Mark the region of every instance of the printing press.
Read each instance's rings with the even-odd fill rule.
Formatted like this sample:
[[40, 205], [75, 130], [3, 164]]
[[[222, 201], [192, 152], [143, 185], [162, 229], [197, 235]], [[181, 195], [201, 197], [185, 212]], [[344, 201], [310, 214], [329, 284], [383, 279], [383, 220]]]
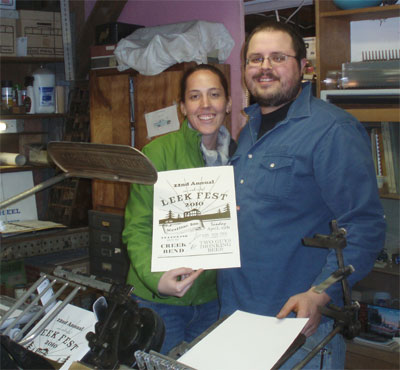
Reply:
[[[0, 324], [1, 328], [15, 309], [23, 310], [21, 314], [11, 322], [1, 335], [1, 364], [11, 364], [6, 368], [25, 369], [57, 369], [58, 367], [35, 353], [26, 350], [23, 346], [32, 341], [81, 289], [89, 287], [102, 291], [106, 296], [106, 303], [96, 309], [98, 319], [94, 332], [89, 332], [86, 337], [90, 349], [79, 362], [83, 366], [79, 369], [116, 369], [135, 368], [141, 370], [161, 370], [168, 369], [183, 370], [192, 368], [179, 362], [179, 357], [195, 345], [206, 335], [222, 322], [218, 322], [191, 343], [182, 343], [165, 356], [158, 353], [163, 343], [165, 329], [162, 320], [153, 310], [139, 307], [131, 297], [134, 287], [121, 284], [112, 284], [98, 280], [94, 277], [70, 272], [59, 267], [54, 270], [54, 276], [44, 274], [14, 305], [2, 318]], [[337, 334], [341, 334], [348, 339], [354, 338], [360, 330], [360, 324], [356, 318], [359, 305], [351, 300], [346, 278], [353, 270], [352, 266], [343, 266], [342, 250], [346, 244], [343, 230], [338, 230], [334, 221], [332, 235], [317, 235], [313, 238], [304, 238], [304, 244], [310, 246], [335, 249], [339, 266], [338, 270], [325, 281], [315, 288], [315, 292], [322, 292], [335, 282], [341, 281], [344, 294], [344, 307], [330, 305], [321, 308], [321, 312], [335, 320], [335, 326], [331, 333], [301, 362], [294, 369], [301, 369]], [[38, 310], [36, 304], [46, 291], [42, 291], [29, 305], [25, 302], [44, 279], [48, 279], [53, 283], [62, 283], [62, 288], [52, 297], [53, 301], [60, 295], [58, 292], [68, 287], [72, 291], [57, 309], [38, 329], [35, 334], [26, 337], [22, 336], [46, 308], [45, 306]], [[304, 344], [306, 338], [301, 334], [273, 368], [278, 369], [289, 359], [292, 354]], [[20, 329], [18, 335], [12, 340], [7, 336], [25, 313], [37, 309], [34, 317]]]
[[[59, 369], [61, 364], [55, 363], [36, 353], [25, 349], [74, 298], [79, 292], [89, 287], [101, 292], [104, 296], [95, 309], [97, 320], [94, 330], [86, 334], [89, 350], [80, 360], [74, 369], [113, 369], [136, 368], [140, 370], [193, 369], [179, 362], [179, 357], [195, 345], [223, 321], [219, 321], [191, 343], [183, 343], [176, 347], [166, 356], [159, 354], [164, 339], [165, 329], [163, 321], [152, 309], [140, 308], [131, 296], [134, 287], [123, 284], [103, 281], [95, 277], [76, 273], [57, 267], [52, 274], [41, 274], [41, 278], [37, 281], [3, 313], [0, 321], [1, 355], [2, 368], [17, 369]], [[64, 171], [62, 175], [10, 199], [0, 203], [0, 209], [23, 198], [47, 187], [68, 176], [77, 176], [114, 181], [124, 181], [135, 183], [154, 184], [157, 179], [157, 174], [151, 162], [141, 153], [133, 148], [119, 145], [55, 142], [49, 144], [49, 153], [55, 163]], [[358, 302], [352, 302], [346, 277], [354, 271], [353, 266], [344, 266], [342, 251], [346, 245], [345, 230], [337, 228], [336, 221], [332, 221], [332, 233], [328, 235], [317, 234], [312, 238], [304, 238], [302, 243], [306, 246], [335, 249], [339, 269], [325, 281], [313, 289], [318, 293], [322, 293], [331, 285], [340, 281], [342, 285], [344, 300], [343, 308], [332, 305], [320, 308], [323, 314], [335, 320], [335, 326], [332, 332], [303, 360], [294, 368], [301, 369], [339, 332], [347, 339], [355, 338], [360, 329], [360, 325], [356, 318], [359, 307]], [[273, 368], [280, 368], [305, 341], [305, 336], [301, 334]], [[39, 304], [48, 291], [59, 287], [44, 305]], [[37, 288], [45, 281], [49, 281], [48, 286], [35, 295]], [[47, 313], [46, 317], [32, 334], [31, 329]], [[49, 307], [57, 301], [59, 305], [50, 312]], [[63, 294], [63, 300], [58, 299]]]

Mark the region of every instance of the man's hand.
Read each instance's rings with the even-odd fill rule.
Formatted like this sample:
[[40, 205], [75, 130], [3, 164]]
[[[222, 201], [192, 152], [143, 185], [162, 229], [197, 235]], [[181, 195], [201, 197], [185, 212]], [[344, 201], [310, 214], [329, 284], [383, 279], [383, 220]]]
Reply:
[[321, 314], [318, 309], [318, 306], [324, 306], [330, 301], [330, 297], [324, 292], [320, 294], [313, 291], [313, 288], [312, 288], [306, 292], [295, 295], [289, 298], [276, 317], [280, 319], [285, 318], [291, 311], [295, 312], [298, 318], [309, 318], [309, 320], [301, 332], [308, 337], [315, 333], [318, 327], [321, 318]]
[[190, 268], [178, 268], [167, 271], [163, 274], [160, 279], [158, 285], [158, 290], [161, 294], [170, 296], [183, 297], [189, 289], [190, 289], [194, 282], [203, 271], [203, 268], [196, 271]]

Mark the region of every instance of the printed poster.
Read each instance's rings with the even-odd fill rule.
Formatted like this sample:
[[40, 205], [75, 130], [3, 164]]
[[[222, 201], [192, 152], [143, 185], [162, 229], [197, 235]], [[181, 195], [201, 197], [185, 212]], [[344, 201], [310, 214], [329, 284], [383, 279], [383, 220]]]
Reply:
[[219, 166], [159, 172], [157, 181], [154, 187], [153, 236], [151, 271], [156, 272], [182, 267], [210, 269], [240, 267], [240, 257], [237, 222], [236, 203], [233, 170], [233, 166]]
[[[85, 335], [90, 331], [94, 332], [96, 320], [94, 313], [79, 307], [69, 304], [67, 304], [62, 311], [58, 313], [54, 319], [46, 326], [34, 340], [26, 345], [27, 349], [44, 357], [62, 364], [61, 370], [68, 370], [73, 361], [79, 361], [90, 349]], [[58, 306], [57, 304], [32, 330], [27, 336], [28, 337], [39, 328], [41, 324]]]

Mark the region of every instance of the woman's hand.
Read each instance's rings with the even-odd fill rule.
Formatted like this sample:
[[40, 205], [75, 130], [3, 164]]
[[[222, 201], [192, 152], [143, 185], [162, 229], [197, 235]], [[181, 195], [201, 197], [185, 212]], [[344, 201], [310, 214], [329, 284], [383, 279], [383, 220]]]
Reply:
[[160, 294], [179, 297], [183, 297], [193, 284], [198, 277], [204, 270], [200, 269], [195, 271], [190, 268], [178, 268], [167, 271], [163, 274], [160, 279], [158, 285], [158, 290]]

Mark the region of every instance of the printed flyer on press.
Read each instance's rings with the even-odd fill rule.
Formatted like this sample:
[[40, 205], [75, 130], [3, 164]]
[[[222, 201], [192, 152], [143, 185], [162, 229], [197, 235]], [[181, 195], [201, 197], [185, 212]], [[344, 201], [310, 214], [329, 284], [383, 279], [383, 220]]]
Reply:
[[240, 256], [238, 235], [236, 203], [233, 170], [233, 166], [218, 166], [159, 172], [157, 181], [154, 188], [153, 231], [152, 260], [151, 271], [167, 271], [171, 269], [182, 267], [210, 269], [240, 267]]

